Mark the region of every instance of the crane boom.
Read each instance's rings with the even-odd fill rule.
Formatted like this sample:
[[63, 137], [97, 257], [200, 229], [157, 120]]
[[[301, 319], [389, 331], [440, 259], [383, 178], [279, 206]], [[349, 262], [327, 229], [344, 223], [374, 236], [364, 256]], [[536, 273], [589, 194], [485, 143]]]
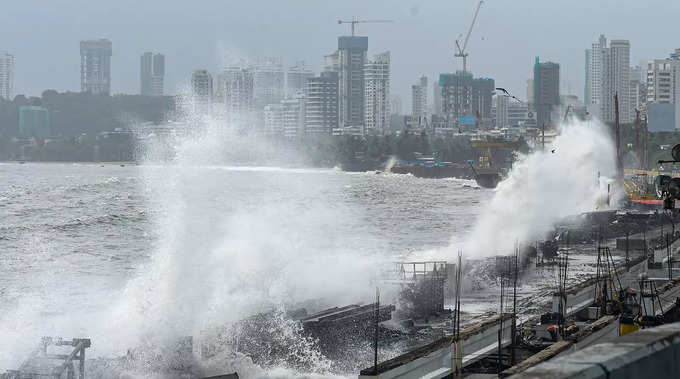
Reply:
[[469, 54], [466, 51], [470, 36], [474, 26], [480, 10], [481, 6], [484, 1], [480, 0], [475, 11], [471, 24], [469, 28], [462, 48], [457, 38], [456, 42], [456, 46], [459, 51], [453, 55], [456, 57], [463, 57], [463, 72], [467, 72], [467, 58]]
[[472, 31], [477, 18], [482, 4], [483, 4], [483, 0], [480, 0], [477, 7], [467, 34], [466, 37], [463, 47], [463, 51], [465, 51]]
[[338, 20], [338, 24], [351, 24], [351, 35], [355, 37], [355, 25], [359, 23], [391, 23], [395, 21], [391, 20], [362, 20], [354, 19], [349, 21], [345, 20]]

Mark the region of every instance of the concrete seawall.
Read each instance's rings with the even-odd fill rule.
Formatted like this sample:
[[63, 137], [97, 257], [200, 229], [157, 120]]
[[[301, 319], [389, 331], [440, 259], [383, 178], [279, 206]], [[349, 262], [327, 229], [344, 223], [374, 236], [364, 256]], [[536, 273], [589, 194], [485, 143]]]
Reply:
[[[377, 376], [373, 367], [362, 370], [359, 379], [380, 378], [384, 379], [399, 378], [426, 378], [431, 379], [444, 378], [450, 376], [452, 372], [454, 354], [453, 349], [454, 337], [446, 337], [412, 351], [379, 364]], [[464, 367], [477, 361], [492, 352], [496, 351], [498, 344], [498, 335], [501, 328], [501, 315], [495, 315], [480, 323], [467, 328], [461, 332], [462, 367]], [[507, 314], [503, 315], [502, 346], [507, 347], [511, 342], [511, 316]]]
[[642, 378], [680, 378], [680, 323], [674, 323], [643, 330], [618, 338], [612, 342], [597, 344], [564, 356], [560, 356], [531, 368], [524, 372], [510, 377], [515, 379], [542, 378], [556, 379], [577, 378], [590, 378], [594, 379], [617, 378], [625, 379]]

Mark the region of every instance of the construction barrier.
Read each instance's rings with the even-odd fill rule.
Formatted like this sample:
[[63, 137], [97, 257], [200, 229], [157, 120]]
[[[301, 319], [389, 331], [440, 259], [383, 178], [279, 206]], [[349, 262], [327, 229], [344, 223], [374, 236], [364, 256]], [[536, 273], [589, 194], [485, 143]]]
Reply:
[[[451, 337], [446, 337], [432, 343], [389, 360], [378, 364], [377, 374], [373, 366], [360, 371], [359, 378], [379, 378], [383, 379], [400, 378], [443, 378], [452, 374], [452, 368], [458, 366], [465, 367], [475, 362], [489, 354], [497, 351], [498, 345], [499, 330], [501, 330], [501, 315], [496, 315], [480, 323], [465, 329], [460, 334], [459, 349], [456, 349], [456, 341]], [[503, 318], [501, 345], [506, 348], [511, 342], [511, 332], [512, 316], [505, 314]]]

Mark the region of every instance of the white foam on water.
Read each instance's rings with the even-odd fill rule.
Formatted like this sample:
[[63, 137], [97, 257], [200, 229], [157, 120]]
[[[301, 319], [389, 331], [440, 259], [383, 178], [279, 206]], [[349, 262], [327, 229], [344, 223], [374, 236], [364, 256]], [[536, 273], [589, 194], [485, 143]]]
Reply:
[[[345, 223], [357, 223], [362, 217], [342, 204], [329, 204], [324, 195], [329, 184], [323, 181], [324, 175], [339, 177], [335, 170], [282, 169], [267, 167], [243, 167], [243, 161], [253, 160], [259, 164], [269, 156], [290, 154], [258, 138], [240, 136], [232, 126], [222, 120], [189, 114], [194, 132], [170, 142], [152, 138], [145, 149], [150, 161], [137, 167], [143, 182], [142, 192], [147, 194], [151, 228], [159, 237], [147, 262], [136, 269], [134, 276], [119, 294], [102, 296], [100, 308], [84, 309], [77, 304], [63, 305], [61, 314], [42, 313], [46, 300], [27, 296], [19, 301], [15, 311], [0, 316], [0, 332], [4, 346], [12, 346], [12, 351], [0, 349], [0, 368], [16, 368], [44, 335], [91, 337], [93, 344], [88, 356], [118, 357], [139, 346], [172, 346], [177, 338], [189, 335], [198, 336], [206, 329], [232, 323], [259, 312], [266, 312], [310, 299], [324, 299], [332, 305], [342, 305], [371, 300], [375, 290], [371, 282], [377, 262], [384, 260], [371, 252], [380, 250], [379, 242], [363, 251], [349, 249], [334, 228]], [[328, 360], [320, 355], [315, 345], [282, 322], [276, 329], [284, 331], [287, 345], [296, 345], [294, 362], [304, 362], [299, 368], [284, 362], [270, 367], [240, 366], [246, 371], [240, 377], [331, 377]], [[170, 162], [160, 162], [158, 152], [169, 147], [176, 153]], [[217, 372], [233, 362], [211, 363]], [[358, 228], [353, 237], [360, 238], [367, 232]], [[252, 188], [252, 194], [244, 195], [243, 188]], [[59, 282], [51, 277], [47, 284]], [[246, 201], [235, 196], [249, 196]]]
[[[271, 155], [276, 149], [259, 140], [234, 134], [222, 120], [207, 119], [201, 132], [177, 141], [175, 159], [167, 164], [140, 166], [146, 185], [152, 196], [151, 204], [162, 208], [153, 223], [161, 236], [149, 262], [127, 286], [121, 298], [113, 304], [109, 320], [109, 332], [117, 331], [114, 340], [107, 338], [107, 343], [120, 348], [143, 344], [164, 345], [184, 335], [198, 336], [205, 329], [235, 322], [251, 315], [309, 299], [326, 299], [338, 306], [369, 299], [373, 292], [370, 282], [377, 257], [366, 256], [364, 252], [349, 250], [333, 235], [334, 225], [358, 216], [339, 206], [329, 206], [323, 196], [324, 186], [318, 174], [310, 182], [308, 172], [334, 174], [332, 170], [285, 169], [266, 167], [247, 167], [230, 164], [235, 151], [253, 150], [249, 144], [256, 143], [262, 155]], [[329, 363], [302, 334], [288, 333], [288, 344], [299, 345], [295, 353], [310, 377], [328, 375]], [[303, 375], [282, 362], [280, 366], [266, 368], [264, 372], [273, 377], [287, 377]], [[255, 201], [242, 201], [229, 190], [235, 186], [251, 187]], [[288, 326], [282, 321], [278, 328], [285, 331]], [[243, 179], [239, 179], [239, 172], [250, 173]], [[301, 203], [300, 198], [314, 200]]]
[[529, 241], [542, 238], [561, 218], [584, 212], [607, 209], [607, 189], [610, 184], [612, 191], [611, 206], [615, 207], [620, 191], [615, 188], [613, 178], [616, 172], [615, 147], [606, 125], [598, 121], [577, 121], [573, 120], [561, 126], [561, 133], [545, 151], [539, 150], [521, 158], [515, 164], [508, 177], [499, 184], [493, 197], [480, 216], [473, 231], [463, 243], [457, 245], [467, 256], [478, 257], [511, 254], [516, 240]]

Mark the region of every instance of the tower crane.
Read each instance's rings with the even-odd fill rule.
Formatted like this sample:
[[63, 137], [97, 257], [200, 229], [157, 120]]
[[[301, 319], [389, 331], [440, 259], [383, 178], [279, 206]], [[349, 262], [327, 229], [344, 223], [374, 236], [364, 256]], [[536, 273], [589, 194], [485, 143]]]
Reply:
[[394, 21], [392, 20], [359, 20], [355, 18], [352, 18], [354, 19], [349, 21], [345, 20], [338, 20], [338, 24], [351, 24], [351, 36], [355, 36], [355, 25], [359, 23], [391, 23]]
[[453, 55], [456, 57], [462, 57], [463, 61], [463, 72], [467, 72], [467, 60], [468, 54], [466, 51], [467, 46], [470, 36], [478, 15], [480, 8], [484, 1], [480, 0], [475, 11], [472, 21], [462, 47], [461, 47], [460, 43], [457, 38], [455, 42], [458, 52]]

